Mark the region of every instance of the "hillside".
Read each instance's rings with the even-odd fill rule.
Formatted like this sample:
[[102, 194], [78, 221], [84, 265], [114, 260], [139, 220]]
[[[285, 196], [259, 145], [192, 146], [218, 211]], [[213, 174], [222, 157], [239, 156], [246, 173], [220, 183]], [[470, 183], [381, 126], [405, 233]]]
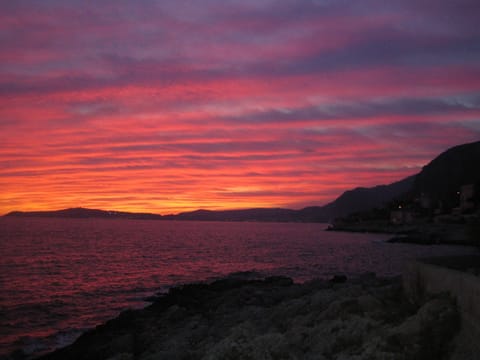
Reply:
[[364, 211], [383, 206], [388, 202], [410, 191], [415, 180], [415, 176], [411, 176], [397, 182], [387, 185], [381, 185], [370, 188], [358, 188], [344, 192], [343, 194], [334, 201], [328, 204], [323, 207], [324, 211], [332, 217], [339, 217], [347, 215], [350, 213]]
[[164, 216], [165, 219], [180, 220], [216, 221], [276, 221], [283, 222], [300, 221], [299, 211], [289, 209], [275, 208], [255, 208], [251, 209], [231, 210], [212, 211], [203, 209], [190, 212], [181, 213], [177, 215], [170, 215]]
[[457, 193], [462, 185], [473, 184], [480, 184], [480, 141], [472, 143], [466, 144], [453, 147], [441, 154], [424, 167], [420, 173], [416, 176], [413, 187], [413, 191], [416, 196], [423, 194], [429, 196], [434, 203], [441, 202], [443, 207], [449, 209], [458, 206], [459, 197]]
[[205, 210], [199, 210], [172, 215], [163, 216], [163, 219], [179, 220], [220, 221], [267, 221], [290, 222], [328, 222], [337, 217], [345, 216], [353, 212], [363, 211], [383, 206], [387, 203], [411, 190], [414, 182], [414, 176], [412, 176], [388, 185], [381, 185], [369, 188], [358, 188], [346, 191], [335, 200], [323, 206], [317, 206], [307, 207], [300, 210], [296, 210], [277, 208], [260, 208], [236, 210], [213, 211]]

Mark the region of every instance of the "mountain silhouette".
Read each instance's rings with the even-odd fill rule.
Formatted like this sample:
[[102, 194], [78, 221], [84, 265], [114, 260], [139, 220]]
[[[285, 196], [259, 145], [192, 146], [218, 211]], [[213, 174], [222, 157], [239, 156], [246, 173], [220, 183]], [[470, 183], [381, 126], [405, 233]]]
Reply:
[[346, 191], [333, 201], [323, 206], [313, 206], [298, 210], [278, 208], [258, 208], [238, 210], [227, 210], [213, 211], [204, 209], [172, 215], [161, 215], [146, 213], [135, 213], [79, 208], [75, 208], [53, 211], [20, 212], [16, 211], [10, 213], [5, 216], [57, 217], [72, 218], [114, 218], [137, 219], [168, 220], [225, 221], [268, 221], [291, 222], [325, 222], [357, 212], [366, 211], [376, 208], [381, 208], [391, 201], [405, 197], [412, 197], [427, 196], [436, 202], [440, 202], [446, 207], [453, 208], [458, 202], [458, 191], [462, 185], [471, 184], [480, 185], [480, 141], [453, 147], [442, 153], [425, 166], [420, 173], [387, 185], [380, 185], [368, 188], [361, 187]]
[[421, 172], [416, 176], [412, 190], [415, 196], [425, 195], [429, 197], [433, 203], [441, 203], [444, 208], [450, 209], [458, 205], [458, 193], [463, 185], [473, 184], [478, 186], [480, 182], [480, 141], [453, 147], [442, 153], [423, 168]]

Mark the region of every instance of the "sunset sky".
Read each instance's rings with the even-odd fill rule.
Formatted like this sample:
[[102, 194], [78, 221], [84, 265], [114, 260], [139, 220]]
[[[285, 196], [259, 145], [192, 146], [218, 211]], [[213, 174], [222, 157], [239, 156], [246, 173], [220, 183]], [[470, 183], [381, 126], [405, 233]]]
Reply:
[[414, 0], [398, 1], [290, 0], [54, 1], [1, 1], [0, 19], [0, 215], [13, 210], [39, 210], [84, 207], [169, 214], [201, 208], [214, 209], [260, 207], [300, 207], [325, 204], [352, 187], [390, 183], [417, 172], [436, 155], [454, 145], [480, 140], [480, 3], [476, 0]]

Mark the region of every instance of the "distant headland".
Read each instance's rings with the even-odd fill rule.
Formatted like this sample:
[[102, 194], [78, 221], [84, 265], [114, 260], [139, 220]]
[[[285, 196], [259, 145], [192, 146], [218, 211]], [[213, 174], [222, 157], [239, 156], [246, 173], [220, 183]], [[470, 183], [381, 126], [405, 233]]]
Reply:
[[386, 219], [394, 225], [411, 222], [413, 218], [424, 217], [432, 218], [442, 216], [472, 214], [479, 213], [480, 194], [480, 141], [453, 147], [442, 153], [425, 166], [420, 173], [390, 184], [366, 188], [359, 187], [345, 192], [333, 201], [323, 206], [314, 206], [296, 210], [281, 208], [259, 208], [235, 210], [201, 210], [168, 215], [115, 211], [83, 208], [79, 207], [53, 211], [34, 211], [30, 212], [14, 211], [4, 216], [29, 217], [92, 218], [106, 218], [168, 220], [227, 221], [313, 222], [335, 222], [347, 229], [348, 224], [364, 222], [373, 219]]

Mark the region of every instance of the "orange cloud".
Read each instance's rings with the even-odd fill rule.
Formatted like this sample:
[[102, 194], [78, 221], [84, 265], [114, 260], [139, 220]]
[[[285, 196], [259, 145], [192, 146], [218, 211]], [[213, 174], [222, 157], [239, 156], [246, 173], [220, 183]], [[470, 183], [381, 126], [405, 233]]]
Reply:
[[[39, 2], [28, 7], [13, 3], [6, 6], [0, 17], [0, 27], [7, 35], [0, 46], [0, 214], [19, 209], [30, 210], [55, 209], [77, 206], [170, 213], [201, 208], [219, 209], [255, 207], [322, 205], [349, 188], [393, 182], [416, 172], [439, 152], [459, 143], [478, 140], [480, 133], [480, 76], [477, 20], [460, 9], [430, 8], [408, 1], [396, 5], [371, 1], [371, 7], [326, 2], [285, 2], [273, 8], [262, 2], [251, 3], [206, 1], [202, 7], [193, 3], [179, 13], [172, 2], [118, 5], [112, 18], [112, 5], [102, 4]], [[451, 15], [448, 25], [440, 20], [443, 13]]]

